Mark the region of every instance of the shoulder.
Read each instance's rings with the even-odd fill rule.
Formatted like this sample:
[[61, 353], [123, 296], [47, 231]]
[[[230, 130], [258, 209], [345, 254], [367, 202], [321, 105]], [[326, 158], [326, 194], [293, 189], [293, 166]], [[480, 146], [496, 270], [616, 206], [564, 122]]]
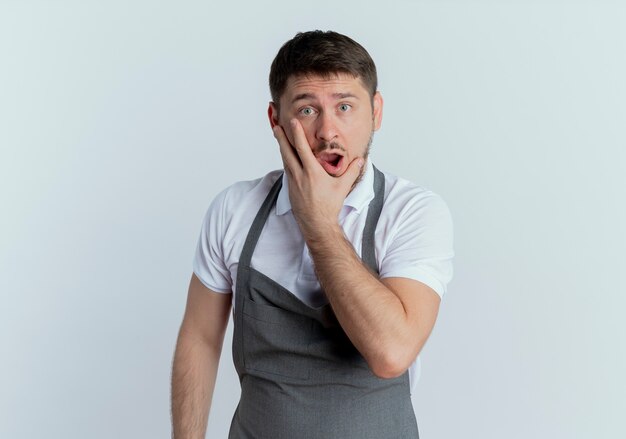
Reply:
[[252, 209], [260, 207], [264, 199], [273, 185], [282, 174], [282, 170], [274, 170], [260, 178], [244, 181], [237, 182], [223, 189], [214, 199], [208, 210], [220, 210], [225, 213], [230, 212], [236, 212], [241, 210]]
[[210, 204], [204, 216], [203, 227], [207, 232], [207, 234], [214, 233], [218, 236], [222, 235], [234, 225], [238, 223], [252, 220], [272, 186], [282, 174], [282, 170], [275, 170], [260, 178], [244, 181], [237, 182], [227, 187], [217, 194]]
[[407, 216], [425, 220], [430, 219], [434, 220], [446, 217], [450, 217], [450, 212], [447, 204], [441, 196], [431, 190], [405, 179], [386, 172], [384, 172], [385, 180], [385, 200], [383, 210], [383, 214], [388, 217], [398, 220], [406, 219]]

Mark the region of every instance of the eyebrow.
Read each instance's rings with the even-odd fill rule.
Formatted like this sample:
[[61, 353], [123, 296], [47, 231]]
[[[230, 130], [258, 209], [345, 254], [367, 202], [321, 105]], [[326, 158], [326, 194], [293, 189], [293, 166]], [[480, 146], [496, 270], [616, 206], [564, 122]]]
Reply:
[[[316, 100], [316, 96], [312, 94], [308, 93], [302, 93], [297, 95], [292, 99], [291, 103], [294, 103], [300, 100]], [[358, 100], [357, 96], [351, 93], [335, 93], [331, 96], [336, 99], [340, 99], [353, 98]]]

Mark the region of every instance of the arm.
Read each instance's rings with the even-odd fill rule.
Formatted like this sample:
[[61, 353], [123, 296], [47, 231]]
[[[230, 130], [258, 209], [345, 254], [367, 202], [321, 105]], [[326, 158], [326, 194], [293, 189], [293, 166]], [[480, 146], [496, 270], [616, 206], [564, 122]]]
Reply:
[[204, 286], [194, 274], [191, 279], [185, 313], [178, 337], [173, 364], [171, 392], [173, 439], [199, 439], [205, 437], [210, 406], [214, 388], [224, 335], [230, 312], [232, 295], [215, 293]]
[[356, 157], [341, 177], [330, 177], [319, 164], [312, 153], [301, 126], [297, 120], [293, 120], [290, 128], [294, 142], [293, 146], [280, 126], [274, 127], [274, 133], [279, 143], [282, 157], [289, 183], [289, 194], [294, 215], [311, 253], [319, 280], [343, 329], [368, 363], [373, 372], [380, 377], [393, 377], [402, 374], [415, 359], [433, 328], [439, 308], [439, 295], [421, 282], [404, 278], [391, 278], [380, 280], [365, 267], [345, 237], [337, 219], [344, 201], [359, 173], [364, 160]]
[[405, 278], [388, 278], [380, 280], [365, 266], [343, 234], [341, 229], [337, 224], [307, 241], [316, 269], [317, 275], [341, 326], [377, 376], [384, 378], [399, 376], [412, 364], [431, 332], [438, 312], [440, 299], [438, 294], [423, 283]]

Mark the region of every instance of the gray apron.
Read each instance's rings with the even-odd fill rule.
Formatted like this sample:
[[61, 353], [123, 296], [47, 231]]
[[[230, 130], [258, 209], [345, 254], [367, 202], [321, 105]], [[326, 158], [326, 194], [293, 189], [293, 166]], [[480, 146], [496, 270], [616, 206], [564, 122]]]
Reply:
[[[253, 252], [265, 223], [275, 203], [283, 181], [280, 176], [266, 198], [251, 226], [239, 260], [237, 279], [233, 342], [233, 359], [241, 383], [241, 397], [231, 424], [229, 439], [399, 439], [418, 438], [418, 429], [411, 402], [408, 372], [395, 379], [380, 379], [373, 374], [364, 359], [342, 330], [329, 304], [319, 308], [311, 308], [282, 286], [250, 266]], [[384, 175], [375, 167], [374, 188], [375, 196], [369, 206], [363, 234], [362, 259], [371, 270], [378, 273], [374, 247], [374, 233], [384, 200]]]

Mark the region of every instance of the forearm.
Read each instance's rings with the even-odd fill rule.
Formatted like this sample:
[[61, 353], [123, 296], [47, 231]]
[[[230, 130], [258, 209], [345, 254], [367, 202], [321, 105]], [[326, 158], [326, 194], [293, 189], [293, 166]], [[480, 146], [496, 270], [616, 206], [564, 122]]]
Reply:
[[398, 364], [408, 367], [412, 360], [406, 356], [408, 340], [412, 335], [406, 312], [401, 300], [372, 273], [362, 262], [338, 225], [326, 225], [323, 230], [317, 230], [314, 237], [310, 235], [306, 241], [314, 261], [316, 273], [337, 318], [345, 332], [376, 374], [380, 376], [391, 376], [397, 374]]
[[172, 437], [176, 439], [204, 439], [206, 432], [208, 416], [218, 368], [221, 346], [213, 347], [197, 337], [185, 333], [181, 330], [179, 335], [174, 358], [172, 377]]

